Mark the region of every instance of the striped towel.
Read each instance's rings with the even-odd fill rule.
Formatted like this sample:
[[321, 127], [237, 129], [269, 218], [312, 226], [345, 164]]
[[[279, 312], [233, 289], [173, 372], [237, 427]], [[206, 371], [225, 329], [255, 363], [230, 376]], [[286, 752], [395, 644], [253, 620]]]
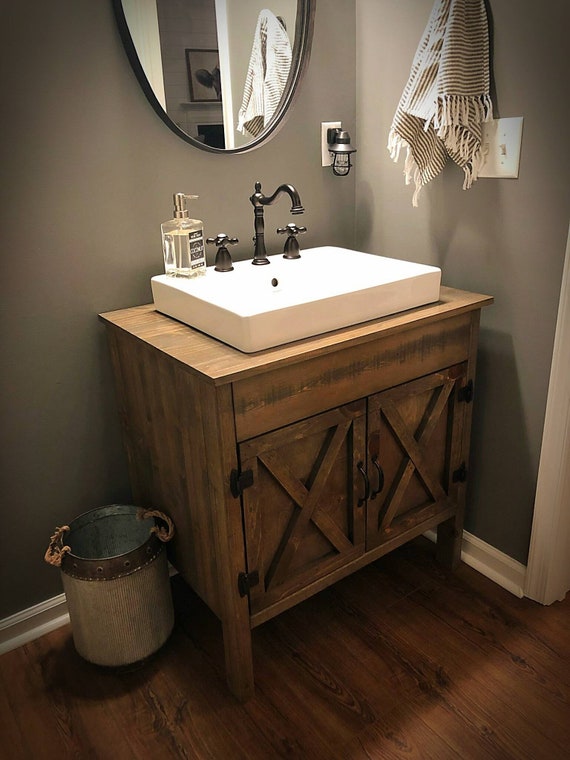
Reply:
[[244, 134], [248, 132], [256, 138], [269, 123], [278, 106], [287, 82], [291, 65], [292, 53], [289, 38], [282, 24], [271, 11], [263, 9], [258, 16], [248, 70], [245, 81], [242, 105], [239, 111], [237, 129]]
[[422, 39], [416, 51], [409, 78], [394, 117], [388, 140], [388, 149], [393, 160], [397, 162], [402, 146], [407, 149], [404, 173], [407, 185], [413, 178], [415, 186], [412, 202], [417, 207], [421, 188], [440, 173], [449, 157], [464, 170], [464, 189], [468, 189], [477, 178], [485, 157], [481, 144], [482, 122], [492, 119], [492, 104], [490, 95], [489, 39], [485, 0], [436, 0]]

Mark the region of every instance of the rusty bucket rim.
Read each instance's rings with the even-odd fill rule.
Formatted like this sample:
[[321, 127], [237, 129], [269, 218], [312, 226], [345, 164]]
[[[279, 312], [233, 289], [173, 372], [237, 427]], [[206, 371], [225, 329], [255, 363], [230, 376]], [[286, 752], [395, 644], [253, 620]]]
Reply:
[[[107, 557], [95, 558], [89, 558], [74, 554], [72, 549], [62, 555], [60, 568], [62, 572], [73, 578], [89, 581], [108, 581], [129, 575], [140, 570], [150, 563], [154, 561], [164, 548], [163, 544], [153, 532], [138, 546], [125, 552]], [[99, 513], [119, 507], [117, 514], [138, 516], [142, 510], [138, 506], [123, 504], [108, 504], [85, 511], [72, 520], [69, 525], [69, 535], [73, 532], [75, 526], [81, 527], [81, 522], [95, 513]], [[145, 521], [150, 521], [156, 526], [156, 518], [150, 516], [145, 518], [136, 518]], [[101, 519], [112, 517], [113, 512], [101, 515]], [[96, 517], [92, 522], [96, 522]]]

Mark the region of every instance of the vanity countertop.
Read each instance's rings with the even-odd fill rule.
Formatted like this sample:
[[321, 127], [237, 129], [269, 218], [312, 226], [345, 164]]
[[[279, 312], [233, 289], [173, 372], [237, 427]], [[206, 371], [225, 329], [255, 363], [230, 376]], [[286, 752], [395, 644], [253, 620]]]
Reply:
[[131, 334], [183, 364], [189, 369], [216, 385], [221, 385], [311, 358], [319, 357], [340, 349], [360, 345], [384, 336], [459, 315], [492, 304], [493, 297], [442, 286], [439, 300], [431, 304], [330, 332], [251, 354], [244, 353], [156, 311], [153, 303], [104, 313], [99, 316], [103, 321]]

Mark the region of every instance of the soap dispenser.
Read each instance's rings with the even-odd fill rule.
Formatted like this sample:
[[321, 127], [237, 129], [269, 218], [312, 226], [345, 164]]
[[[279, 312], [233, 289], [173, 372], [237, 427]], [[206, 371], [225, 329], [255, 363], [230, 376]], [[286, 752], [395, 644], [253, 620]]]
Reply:
[[192, 278], [206, 274], [206, 263], [203, 230], [203, 222], [188, 217], [187, 200], [199, 197], [176, 192], [173, 196], [174, 206], [174, 218], [163, 223], [161, 227], [165, 272], [167, 276], [183, 278]]

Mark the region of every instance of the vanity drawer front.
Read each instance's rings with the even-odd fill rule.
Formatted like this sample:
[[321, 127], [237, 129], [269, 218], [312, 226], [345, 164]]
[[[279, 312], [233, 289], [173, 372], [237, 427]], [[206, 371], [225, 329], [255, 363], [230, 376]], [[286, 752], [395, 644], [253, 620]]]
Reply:
[[250, 377], [232, 383], [237, 439], [241, 441], [357, 399], [365, 397], [412, 379], [467, 360], [469, 355], [472, 323], [472, 313], [466, 313], [444, 320], [383, 336], [374, 340]]

